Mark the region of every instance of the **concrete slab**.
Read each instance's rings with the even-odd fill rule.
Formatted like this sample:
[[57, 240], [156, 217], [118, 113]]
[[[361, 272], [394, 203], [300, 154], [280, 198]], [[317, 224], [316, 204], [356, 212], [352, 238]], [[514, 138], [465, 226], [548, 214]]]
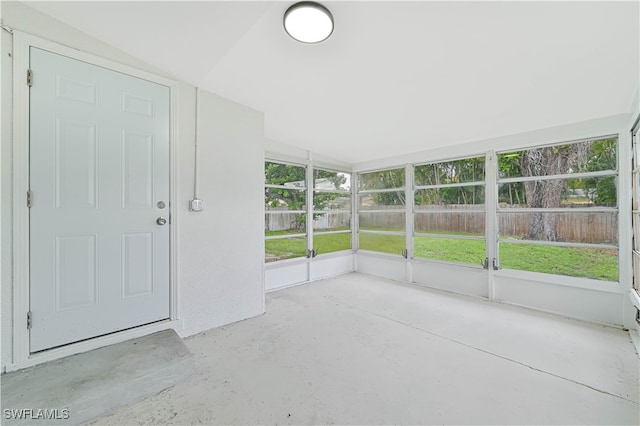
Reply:
[[[136, 402], [162, 391], [188, 378], [194, 371], [194, 357], [180, 337], [172, 329], [72, 356], [1, 376], [2, 402], [2, 424], [11, 425], [81, 424], [112, 411], [124, 405]], [[33, 411], [14, 412], [13, 417], [6, 409]]]
[[209, 331], [184, 340], [196, 358], [197, 374], [168, 390], [95, 420], [94, 424], [470, 424], [640, 424], [638, 358], [627, 332], [505, 305], [413, 286], [375, 277], [355, 273], [267, 294], [267, 314]]

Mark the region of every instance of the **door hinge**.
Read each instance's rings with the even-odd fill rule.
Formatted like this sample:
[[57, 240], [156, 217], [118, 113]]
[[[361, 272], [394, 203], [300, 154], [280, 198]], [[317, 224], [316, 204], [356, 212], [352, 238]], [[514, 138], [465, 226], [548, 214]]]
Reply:
[[27, 193], [27, 207], [30, 208], [32, 207], [32, 203], [33, 197], [32, 191], [28, 190]]
[[28, 69], [27, 72], [27, 85], [30, 87], [32, 87], [33, 83], [33, 71], [30, 69]]
[[27, 314], [27, 329], [31, 329], [32, 327], [32, 313], [30, 310]]

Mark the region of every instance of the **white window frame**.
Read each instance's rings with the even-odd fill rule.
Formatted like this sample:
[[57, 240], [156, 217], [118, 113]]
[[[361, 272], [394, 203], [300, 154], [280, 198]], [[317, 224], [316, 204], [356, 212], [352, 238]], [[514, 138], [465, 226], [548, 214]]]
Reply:
[[[409, 226], [409, 219], [412, 209], [409, 203], [413, 196], [407, 196], [410, 191], [411, 185], [407, 185], [410, 165], [380, 168], [368, 170], [358, 171], [357, 176], [354, 194], [354, 204], [356, 208], [353, 215], [357, 217], [356, 226], [355, 238], [357, 242], [357, 251], [362, 251], [368, 253], [374, 253], [378, 255], [389, 256], [405, 256], [405, 258], [410, 259], [411, 255], [408, 251], [409, 243], [406, 241], [411, 238], [412, 233]], [[384, 213], [405, 214], [405, 231], [389, 231], [367, 230], [360, 229], [360, 213]], [[404, 253], [393, 253], [362, 249], [359, 246], [359, 235], [361, 234], [405, 236], [405, 246]], [[400, 170], [405, 169], [404, 185], [400, 187], [379, 189], [361, 190], [359, 184], [362, 175], [372, 173], [390, 170]], [[392, 192], [405, 192], [405, 202], [404, 209], [370, 209], [364, 210], [360, 209], [360, 196], [381, 193], [390, 193]]]
[[[266, 158], [264, 160], [265, 163], [273, 163], [298, 167], [302, 168], [305, 173], [305, 185], [300, 187], [283, 185], [269, 184], [266, 183], [266, 175], [264, 185], [265, 189], [271, 188], [276, 189], [295, 190], [293, 191], [305, 192], [305, 203], [306, 209], [302, 210], [265, 210], [265, 214], [271, 215], [272, 214], [307, 214], [309, 206], [308, 184], [309, 166], [305, 164], [289, 161]], [[281, 235], [264, 236], [264, 245], [268, 239], [270, 240], [305, 237], [305, 245], [308, 250], [308, 243], [309, 239], [308, 228], [308, 219], [304, 233], [289, 233]], [[307, 258], [307, 252], [304, 256], [300, 256], [292, 258], [277, 260], [273, 262], [269, 262], [268, 264], [289, 261], [289, 262]], [[266, 259], [264, 261], [266, 265]]]
[[[500, 208], [497, 197], [495, 202], [496, 226], [496, 252], [497, 266], [500, 267], [500, 243], [538, 245], [581, 248], [590, 248], [619, 249], [619, 244], [601, 244], [587, 243], [515, 240], [501, 241], [498, 216], [502, 213], [582, 213], [612, 213], [619, 214], [620, 187], [616, 185], [616, 207], [554, 208]], [[620, 162], [620, 134], [608, 134], [606, 135], [552, 143], [499, 151], [495, 154], [497, 162], [499, 155], [509, 153], [554, 146], [574, 144], [612, 138], [616, 138], [616, 170], [611, 170], [539, 176], [500, 178], [496, 173], [496, 195], [500, 184], [523, 182], [560, 179], [564, 180], [597, 177], [613, 177], [619, 178]], [[618, 228], [615, 233], [618, 235], [620, 224], [618, 219]], [[532, 271], [518, 270], [512, 270], [527, 273]], [[618, 270], [620, 273], [620, 264], [618, 260]], [[589, 279], [593, 278], [579, 277]], [[610, 282], [605, 280], [601, 282]]]
[[[354, 220], [353, 201], [353, 173], [348, 171], [341, 170], [311, 165], [312, 173], [312, 189], [309, 201], [311, 208], [311, 224], [310, 231], [312, 234], [312, 238], [308, 248], [315, 253], [314, 240], [315, 236], [338, 234], [352, 234], [354, 229], [353, 224]], [[326, 231], [318, 231], [313, 228], [313, 218], [315, 214], [330, 213], [348, 213], [350, 217], [350, 227], [348, 230]], [[350, 190], [336, 189], [322, 189], [316, 188], [315, 175], [315, 170], [321, 170], [327, 172], [339, 173], [349, 175], [350, 186]], [[350, 210], [341, 209], [329, 210], [330, 211], [320, 210], [315, 210], [314, 198], [317, 193], [322, 193], [341, 194], [349, 197], [350, 201]], [[350, 238], [350, 248], [328, 253], [316, 253], [321, 256], [328, 254], [346, 252], [350, 252], [354, 251], [353, 240], [354, 239]]]
[[635, 289], [635, 300], [640, 306], [640, 217], [640, 116], [634, 126], [631, 132], [632, 142], [632, 220], [633, 234], [632, 259], [633, 276], [632, 283], [632, 293]]
[[[485, 259], [488, 266], [487, 228], [486, 224], [487, 212], [487, 179], [488, 175], [487, 170], [487, 153], [480, 154], [462, 156], [441, 160], [417, 163], [412, 165], [413, 173], [413, 183], [412, 200], [415, 200], [415, 196], [417, 191], [425, 189], [436, 189], [462, 187], [479, 186], [484, 187], [485, 201], [482, 205], [482, 207], [465, 209], [461, 212], [468, 213], [485, 213], [485, 219], [484, 236], [469, 236], [449, 234], [437, 234], [413, 231], [412, 250], [413, 257], [418, 260], [476, 267], [482, 267], [482, 258], [478, 264], [473, 264], [462, 262], [448, 261], [435, 258], [421, 257], [415, 257], [415, 237], [424, 237], [481, 241], [485, 241]], [[467, 160], [477, 158], [484, 158], [484, 180], [458, 183], [441, 184], [431, 185], [418, 185], [415, 181], [415, 168], [422, 166], [439, 164]], [[431, 209], [427, 212], [418, 212], [414, 204], [411, 218], [412, 226], [415, 227], [415, 217], [419, 214], [444, 213], [460, 213], [460, 211], [453, 211], [449, 209]]]

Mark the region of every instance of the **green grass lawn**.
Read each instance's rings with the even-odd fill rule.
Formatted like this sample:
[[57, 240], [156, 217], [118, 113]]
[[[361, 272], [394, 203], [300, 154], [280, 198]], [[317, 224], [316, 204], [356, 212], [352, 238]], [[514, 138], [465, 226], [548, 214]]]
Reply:
[[[291, 237], [288, 238], [265, 240], [266, 263], [280, 260], [306, 256], [306, 237]], [[316, 233], [314, 236], [314, 248], [318, 254], [324, 254], [344, 250], [349, 250], [351, 247], [351, 237], [350, 233], [338, 234], [326, 234]], [[285, 234], [278, 231], [267, 232], [267, 236], [276, 235], [281, 235]]]
[[[500, 246], [500, 264], [502, 268], [613, 281], [618, 281], [618, 250], [608, 249], [576, 248], [512, 243], [502, 242]], [[415, 237], [414, 257], [472, 264], [480, 264], [485, 257], [485, 241], [427, 237]], [[267, 262], [297, 257], [306, 256], [306, 239], [302, 237], [266, 240], [265, 245], [267, 256]], [[359, 245], [361, 249], [400, 255], [405, 247], [405, 237], [401, 235], [359, 233]], [[315, 234], [314, 239], [314, 248], [320, 254], [350, 249], [350, 234]]]

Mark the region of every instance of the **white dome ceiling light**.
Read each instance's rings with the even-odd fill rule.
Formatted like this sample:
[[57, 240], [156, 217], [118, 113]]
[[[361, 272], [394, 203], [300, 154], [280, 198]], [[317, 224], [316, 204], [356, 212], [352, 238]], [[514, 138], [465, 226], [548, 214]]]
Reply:
[[296, 40], [305, 43], [318, 43], [324, 41], [332, 34], [334, 26], [333, 17], [329, 10], [320, 4], [308, 1], [304, 1], [291, 5], [284, 14], [284, 28], [289, 35]]

